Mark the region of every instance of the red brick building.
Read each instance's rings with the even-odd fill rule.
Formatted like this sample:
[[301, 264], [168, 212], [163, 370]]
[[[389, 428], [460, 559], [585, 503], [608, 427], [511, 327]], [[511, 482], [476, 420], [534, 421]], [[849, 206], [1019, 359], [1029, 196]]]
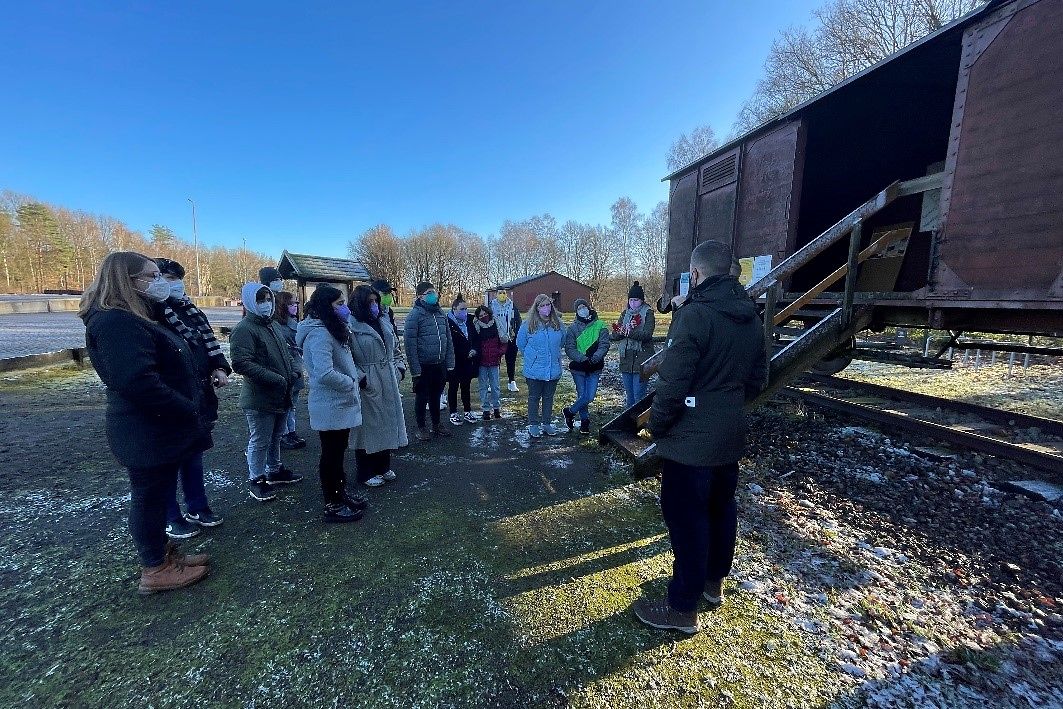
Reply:
[[557, 308], [563, 312], [571, 312], [573, 301], [580, 297], [590, 302], [592, 287], [567, 277], [555, 271], [551, 271], [546, 273], [528, 276], [500, 284], [486, 293], [488, 303], [500, 289], [506, 289], [517, 308], [523, 312], [528, 310], [532, 305], [536, 296], [544, 293], [553, 297]]

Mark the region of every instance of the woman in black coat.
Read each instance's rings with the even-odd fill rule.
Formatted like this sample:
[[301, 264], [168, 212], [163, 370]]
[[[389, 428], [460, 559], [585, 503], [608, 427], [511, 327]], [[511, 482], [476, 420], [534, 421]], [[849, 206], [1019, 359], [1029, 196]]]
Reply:
[[[447, 320], [454, 347], [454, 369], [448, 373], [448, 402], [451, 424], [460, 425], [465, 422], [476, 422], [480, 418], [472, 411], [470, 389], [472, 380], [479, 375], [479, 363], [478, 340], [475, 328], [468, 314], [468, 307], [460, 293], [452, 303], [451, 311], [447, 314]], [[464, 410], [464, 416], [458, 411], [457, 400], [459, 389]]]
[[207, 573], [207, 555], [184, 556], [167, 543], [165, 531], [168, 498], [173, 497], [181, 462], [212, 447], [209, 424], [204, 418], [203, 392], [188, 343], [165, 325], [162, 305], [172, 291], [153, 260], [134, 252], [114, 252], [105, 258], [97, 275], [82, 298], [79, 315], [86, 324], [86, 344], [92, 362], [106, 389], [106, 432], [112, 453], [128, 470], [131, 488], [129, 526], [142, 566], [139, 592], [145, 594], [184, 587], [202, 579]]

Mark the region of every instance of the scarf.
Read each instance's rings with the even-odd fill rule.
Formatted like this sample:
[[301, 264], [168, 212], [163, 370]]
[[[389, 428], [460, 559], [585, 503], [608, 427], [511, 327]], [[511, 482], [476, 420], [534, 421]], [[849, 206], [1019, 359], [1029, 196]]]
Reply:
[[[205, 315], [187, 298], [179, 300], [171, 298], [165, 301], [163, 314], [170, 326], [187, 341], [192, 345], [201, 345], [205, 347], [208, 358], [213, 358], [223, 356], [221, 348]], [[180, 311], [184, 318], [193, 324], [195, 329], [188, 327], [177, 314], [174, 308]]]
[[477, 333], [478, 334], [484, 330], [489, 329], [496, 326], [497, 324], [494, 318], [493, 318], [486, 323], [484, 323], [477, 318], [474, 318], [474, 326]]
[[601, 332], [606, 326], [599, 320], [595, 319], [583, 330], [577, 338], [576, 344], [580, 353], [586, 355], [591, 348], [597, 344]]

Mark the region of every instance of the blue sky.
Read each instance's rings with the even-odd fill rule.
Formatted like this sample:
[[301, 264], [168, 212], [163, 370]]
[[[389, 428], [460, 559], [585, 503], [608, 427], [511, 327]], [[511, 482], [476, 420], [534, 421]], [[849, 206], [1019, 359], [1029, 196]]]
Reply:
[[190, 238], [191, 219], [187, 196], [196, 200], [201, 241], [210, 244], [240, 245], [279, 255], [281, 249], [342, 256], [347, 240], [376, 223], [388, 223], [401, 233], [439, 220], [488, 235], [504, 221], [550, 211], [557, 219], [608, 223], [610, 203], [627, 194], [646, 212], [666, 196], [664, 154], [675, 136], [707, 121], [725, 137], [741, 104], [753, 88], [772, 38], [786, 25], [805, 23], [819, 0], [616, 2], [489, 3], [220, 3], [36, 2], [8, 3], [0, 29], [0, 66], [6, 67], [0, 125], [0, 186], [72, 208], [113, 215], [139, 230], [159, 222]]

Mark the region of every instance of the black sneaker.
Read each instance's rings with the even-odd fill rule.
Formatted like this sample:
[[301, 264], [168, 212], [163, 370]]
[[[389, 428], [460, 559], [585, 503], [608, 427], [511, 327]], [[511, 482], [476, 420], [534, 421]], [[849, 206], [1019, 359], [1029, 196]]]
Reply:
[[355, 510], [344, 504], [330, 504], [325, 506], [324, 513], [324, 518], [326, 522], [333, 523], [345, 523], [359, 521], [364, 515], [364, 510]]
[[285, 434], [280, 437], [279, 443], [281, 448], [288, 450], [293, 450], [305, 447], [306, 443], [292, 434]]
[[172, 539], [186, 539], [194, 537], [200, 534], [200, 530], [197, 527], [182, 519], [174, 521], [168, 522], [165, 528], [166, 535]]
[[441, 424], [433, 429], [433, 435], [438, 438], [447, 438], [452, 437], [452, 434], [448, 431], [444, 425]]
[[248, 482], [250, 496], [257, 501], [263, 502], [275, 499], [277, 496], [276, 492], [272, 490], [270, 486], [267, 482], [265, 476], [261, 476]]
[[568, 408], [566, 406], [563, 410], [564, 417], [566, 421], [567, 426], [570, 431], [574, 429], [575, 423], [575, 413]]
[[491, 420], [491, 412], [486, 410], [482, 412], [482, 420], [487, 421]]
[[280, 469], [266, 476], [266, 482], [272, 486], [282, 485], [296, 483], [302, 480], [303, 476], [288, 469], [282, 465]]
[[344, 489], [343, 496], [345, 504], [350, 508], [357, 511], [365, 509], [368, 505], [368, 498], [359, 494], [352, 494], [345, 490]]
[[590, 424], [589, 420], [581, 420], [579, 430], [580, 434], [587, 435], [590, 433]]
[[196, 514], [186, 513], [185, 518], [188, 522], [205, 527], [215, 527], [222, 524], [223, 519], [214, 514], [211, 510], [207, 509], [206, 511]]

